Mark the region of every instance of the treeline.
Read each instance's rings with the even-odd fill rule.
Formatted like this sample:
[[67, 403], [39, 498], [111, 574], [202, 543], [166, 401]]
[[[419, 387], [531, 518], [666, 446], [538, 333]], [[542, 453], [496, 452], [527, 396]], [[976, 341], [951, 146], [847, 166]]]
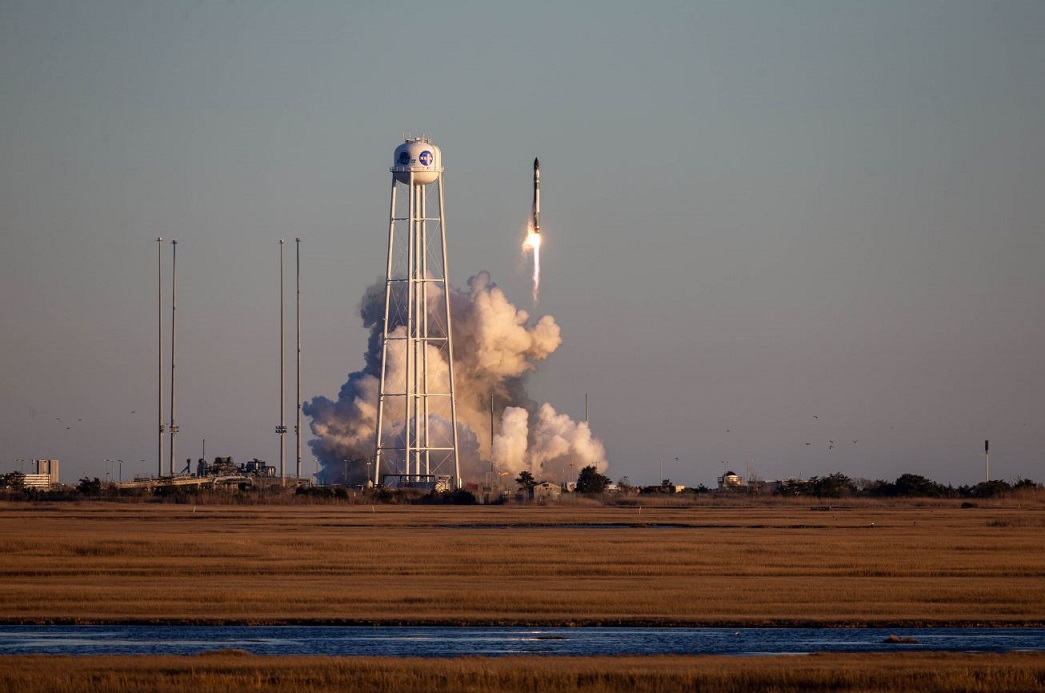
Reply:
[[[714, 492], [703, 485], [681, 489], [665, 479], [660, 486], [633, 487], [625, 476], [613, 486], [610, 479], [592, 467], [583, 468], [574, 490], [579, 494], [597, 497], [614, 490], [618, 494], [702, 494], [723, 493], [733, 495], [808, 497], [823, 499], [859, 498], [922, 498], [985, 499], [1003, 497], [1017, 491], [1042, 489], [1043, 485], [1026, 478], [1013, 483], [995, 480], [960, 486], [945, 485], [916, 474], [903, 474], [894, 481], [854, 479], [840, 472], [806, 479], [789, 479], [770, 485], [758, 482]], [[85, 476], [74, 486], [63, 486], [48, 490], [26, 487], [22, 472], [0, 473], [0, 500], [75, 500], [84, 498], [141, 499], [149, 498], [177, 502], [188, 502], [205, 497], [239, 497], [241, 501], [308, 502], [316, 501], [429, 504], [473, 504], [479, 499], [466, 489], [450, 492], [426, 492], [407, 489], [376, 488], [365, 490], [336, 486], [281, 488], [277, 485], [217, 490], [161, 485], [148, 489], [118, 489], [116, 485]], [[536, 481], [529, 472], [523, 472], [516, 481], [521, 497], [532, 497]]]
[[1023, 479], [1011, 484], [1002, 480], [994, 480], [956, 487], [942, 484], [916, 474], [903, 474], [894, 481], [876, 480], [854, 480], [842, 473], [835, 473], [824, 477], [815, 476], [807, 480], [788, 480], [780, 482], [776, 492], [786, 496], [808, 496], [822, 498], [866, 497], [871, 498], [916, 497], [929, 498], [959, 498], [980, 499], [1000, 497], [1015, 490], [1040, 488], [1040, 485], [1028, 479]]
[[382, 487], [367, 489], [342, 486], [284, 486], [274, 479], [258, 485], [246, 484], [213, 488], [167, 484], [162, 483], [146, 488], [120, 488], [117, 484], [85, 476], [74, 485], [63, 485], [45, 489], [25, 486], [25, 474], [19, 472], [0, 474], [0, 500], [19, 501], [75, 502], [88, 499], [118, 502], [149, 502], [187, 504], [214, 502], [222, 504], [263, 505], [309, 504], [330, 502], [345, 504], [470, 505], [478, 502], [476, 496], [467, 490], [445, 491], [428, 491], [413, 489], [391, 489]]

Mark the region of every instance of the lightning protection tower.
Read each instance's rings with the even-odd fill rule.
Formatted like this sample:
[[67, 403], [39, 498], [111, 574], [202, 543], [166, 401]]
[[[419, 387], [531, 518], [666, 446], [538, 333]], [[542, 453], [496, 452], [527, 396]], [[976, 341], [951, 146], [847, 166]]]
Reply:
[[[379, 484], [443, 489], [460, 485], [449, 288], [447, 278], [447, 261], [441, 156], [440, 149], [427, 138], [409, 138], [395, 150], [392, 176], [384, 319], [373, 482]], [[434, 212], [430, 211], [429, 190], [434, 183], [437, 198]], [[400, 186], [406, 187], [405, 199], [396, 199]]]

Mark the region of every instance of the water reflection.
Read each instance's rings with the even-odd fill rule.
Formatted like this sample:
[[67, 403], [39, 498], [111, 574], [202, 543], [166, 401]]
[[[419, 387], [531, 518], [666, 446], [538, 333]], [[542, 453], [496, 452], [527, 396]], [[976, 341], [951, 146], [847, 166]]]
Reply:
[[[191, 654], [220, 649], [237, 649], [260, 655], [412, 656], [435, 657], [460, 656], [545, 655], [570, 656], [684, 654], [721, 655], [789, 655], [819, 652], [940, 651], [981, 652], [1045, 651], [1045, 628], [1008, 629], [953, 628], [917, 629], [852, 628], [848, 629], [766, 628], [738, 629], [692, 628], [572, 628], [346, 627], [290, 626], [271, 627], [225, 626], [0, 626], [0, 654], [123, 655]], [[886, 642], [892, 634], [915, 642], [899, 644]]]

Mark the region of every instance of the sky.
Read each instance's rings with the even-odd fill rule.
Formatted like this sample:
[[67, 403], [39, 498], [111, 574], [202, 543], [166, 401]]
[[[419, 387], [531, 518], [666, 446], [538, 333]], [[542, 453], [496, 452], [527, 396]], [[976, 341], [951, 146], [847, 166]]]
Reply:
[[[246, 2], [3, 0], [0, 4], [0, 394], [0, 471], [27, 470], [23, 459], [60, 458], [63, 480], [155, 472], [157, 465], [157, 241], [163, 236], [164, 320], [170, 315], [171, 239], [177, 239], [177, 457], [257, 457], [274, 463], [279, 457], [279, 239], [286, 239], [287, 423], [294, 426], [294, 238], [301, 238], [302, 400], [336, 396], [348, 373], [362, 368], [367, 336], [358, 313], [364, 290], [385, 275], [391, 154], [406, 135], [429, 135], [443, 152], [449, 280], [457, 287], [484, 269], [531, 321], [550, 314], [561, 329], [562, 345], [528, 377], [529, 395], [580, 421], [587, 401], [591, 432], [605, 444], [610, 478], [712, 485], [725, 468], [770, 479], [832, 474], [890, 480], [909, 472], [958, 486], [985, 478], [984, 440], [991, 440], [991, 478], [1045, 480], [1045, 31], [1045, 4], [1038, 1], [724, 2]], [[541, 159], [543, 248], [541, 300], [535, 307], [520, 246], [527, 222], [533, 157]], [[303, 474], [317, 463], [303, 444]]]

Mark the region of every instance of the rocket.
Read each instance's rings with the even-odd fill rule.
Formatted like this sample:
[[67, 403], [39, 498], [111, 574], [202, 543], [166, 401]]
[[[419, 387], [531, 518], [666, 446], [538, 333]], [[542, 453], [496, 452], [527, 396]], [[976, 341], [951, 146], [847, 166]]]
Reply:
[[534, 161], [533, 186], [533, 194], [532, 221], [534, 233], [540, 234], [540, 182], [539, 161], [536, 157]]

